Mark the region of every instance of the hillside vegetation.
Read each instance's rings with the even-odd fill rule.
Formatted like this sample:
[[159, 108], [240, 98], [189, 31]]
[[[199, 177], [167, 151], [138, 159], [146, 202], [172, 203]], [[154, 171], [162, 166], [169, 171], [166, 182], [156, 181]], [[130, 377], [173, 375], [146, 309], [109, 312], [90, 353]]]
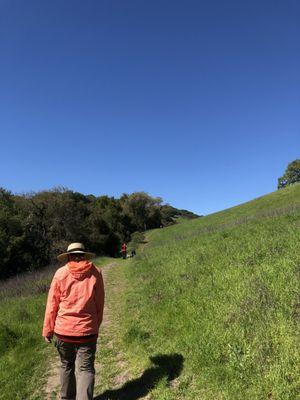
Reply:
[[180, 210], [166, 204], [162, 204], [162, 199], [158, 197], [152, 197], [144, 192], [137, 192], [130, 194], [124, 194], [118, 199], [107, 196], [86, 195], [63, 188], [56, 188], [52, 190], [20, 195], [14, 195], [10, 192], [0, 187], [0, 280], [5, 279], [25, 271], [36, 271], [55, 261], [57, 254], [64, 252], [70, 242], [82, 242], [91, 251], [98, 255], [117, 256], [121, 248], [121, 244], [130, 240], [133, 233], [174, 224], [178, 216], [185, 218], [197, 218], [195, 214], [186, 210]]
[[137, 370], [146, 367], [150, 357], [158, 354], [183, 356], [182, 374], [170, 386], [167, 379], [159, 384], [152, 392], [152, 399], [187, 399], [212, 400], [259, 399], [294, 400], [300, 397], [300, 375], [299, 330], [300, 308], [299, 290], [300, 262], [300, 184], [296, 184], [242, 205], [195, 220], [151, 232], [149, 242], [141, 254], [125, 268], [127, 290], [121, 326], [123, 341], [133, 368]]
[[[300, 398], [300, 374], [299, 333], [300, 311], [299, 285], [300, 271], [300, 184], [296, 184], [239, 206], [201, 218], [179, 223], [164, 229], [154, 229], [146, 234], [146, 240], [136, 240], [140, 242], [136, 258], [116, 262], [106, 257], [96, 260], [98, 266], [112, 264], [106, 271], [108, 318], [111, 322], [101, 328], [97, 358], [101, 365], [95, 393], [97, 400], [136, 400], [142, 398], [149, 400], [292, 400]], [[0, 400], [46, 400], [45, 387], [55, 349], [44, 342], [41, 333], [48, 290], [56, 265], [45, 270], [2, 283], [0, 290]]]

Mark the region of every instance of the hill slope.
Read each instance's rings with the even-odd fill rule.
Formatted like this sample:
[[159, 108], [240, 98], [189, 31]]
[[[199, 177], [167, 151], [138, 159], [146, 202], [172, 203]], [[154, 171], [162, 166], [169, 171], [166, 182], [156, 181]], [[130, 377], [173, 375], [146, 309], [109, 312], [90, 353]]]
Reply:
[[[294, 400], [299, 398], [300, 386], [299, 322], [300, 318], [299, 280], [300, 276], [299, 232], [300, 224], [300, 185], [295, 185], [250, 202], [197, 220], [185, 221], [167, 228], [154, 230], [147, 234], [148, 242], [139, 249], [137, 258], [124, 261], [120, 259], [106, 270], [106, 319], [111, 321], [102, 325], [96, 358], [98, 362], [95, 393], [97, 400], [117, 399], [130, 400], [138, 399], [157, 400], [257, 400]], [[46, 385], [56, 349], [42, 341], [41, 332], [47, 295], [54, 269], [49, 267], [42, 275], [19, 279], [12, 285], [1, 287], [0, 304], [0, 399], [7, 400], [20, 399], [41, 400], [46, 398]], [[112, 261], [107, 259], [95, 260], [99, 267]]]
[[222, 399], [270, 399], [295, 400], [300, 394], [299, 320], [300, 316], [299, 281], [300, 273], [300, 185], [298, 184], [244, 204], [197, 220], [184, 222], [176, 226], [151, 232], [151, 240], [138, 257], [127, 265], [125, 271], [128, 289], [120, 327], [127, 352], [135, 366], [146, 367], [149, 357], [157, 355], [181, 355], [184, 360], [182, 373], [169, 388], [167, 379], [160, 383], [152, 393], [152, 399], [197, 399], [201, 400]]

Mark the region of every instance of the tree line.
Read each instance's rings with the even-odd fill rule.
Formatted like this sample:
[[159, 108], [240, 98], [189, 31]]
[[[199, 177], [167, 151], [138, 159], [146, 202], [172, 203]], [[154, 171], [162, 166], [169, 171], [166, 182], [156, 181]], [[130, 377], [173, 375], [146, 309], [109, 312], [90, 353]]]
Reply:
[[54, 261], [57, 255], [65, 250], [70, 242], [83, 242], [89, 250], [101, 255], [117, 256], [122, 242], [129, 242], [133, 233], [169, 225], [175, 223], [177, 217], [194, 218], [198, 216], [186, 210], [180, 210], [164, 203], [160, 197], [152, 197], [144, 192], [137, 192], [130, 194], [123, 194], [119, 199], [107, 196], [86, 195], [64, 188], [59, 187], [51, 190], [21, 195], [13, 194], [4, 188], [0, 188], [0, 279], [7, 278], [21, 272], [38, 269]]

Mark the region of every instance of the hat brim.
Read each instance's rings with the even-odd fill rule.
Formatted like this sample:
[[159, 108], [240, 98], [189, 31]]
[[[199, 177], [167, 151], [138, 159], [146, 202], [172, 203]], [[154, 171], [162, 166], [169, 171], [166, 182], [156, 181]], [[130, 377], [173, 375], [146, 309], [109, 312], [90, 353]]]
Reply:
[[95, 254], [94, 253], [77, 250], [75, 251], [74, 251], [63, 253], [57, 256], [57, 260], [61, 262], [65, 262], [68, 261], [68, 255], [73, 254], [84, 254], [86, 259], [91, 259], [95, 258]]

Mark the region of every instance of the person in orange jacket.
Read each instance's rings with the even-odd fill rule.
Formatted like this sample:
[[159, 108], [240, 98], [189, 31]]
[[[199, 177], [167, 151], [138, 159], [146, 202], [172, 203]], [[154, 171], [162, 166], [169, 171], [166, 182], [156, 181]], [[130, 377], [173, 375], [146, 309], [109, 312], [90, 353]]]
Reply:
[[[49, 344], [55, 334], [56, 338], [54, 342], [61, 360], [60, 372], [61, 392], [61, 400], [92, 400], [93, 396], [95, 377], [95, 371], [94, 364], [98, 333], [103, 318], [104, 300], [105, 294], [102, 273], [88, 260], [96, 256], [92, 253], [86, 252], [83, 243], [73, 243], [68, 246], [67, 252], [59, 255], [58, 260], [67, 263], [57, 270], [52, 280], [47, 299], [42, 335]], [[77, 357], [79, 374], [76, 384], [75, 369], [75, 361]]]

